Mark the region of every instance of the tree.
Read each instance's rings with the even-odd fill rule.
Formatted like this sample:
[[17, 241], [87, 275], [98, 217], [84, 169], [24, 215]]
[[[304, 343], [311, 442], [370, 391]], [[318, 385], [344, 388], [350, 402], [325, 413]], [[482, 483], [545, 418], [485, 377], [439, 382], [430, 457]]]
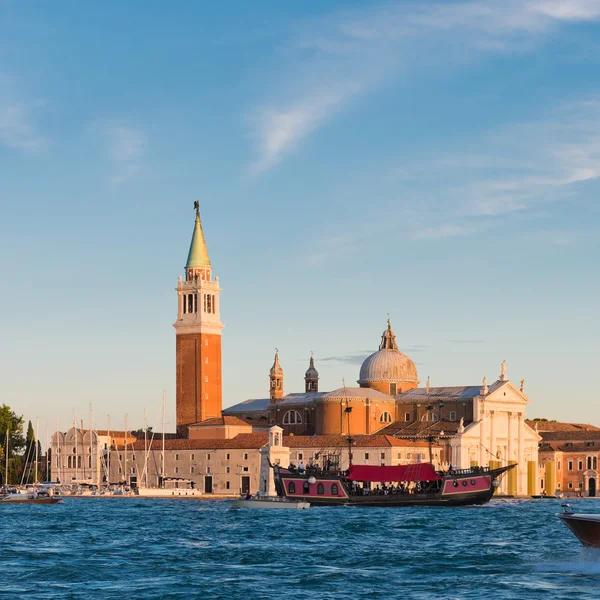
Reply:
[[9, 481], [14, 482], [18, 480], [19, 473], [22, 471], [21, 465], [22, 461], [18, 455], [25, 445], [25, 439], [23, 435], [23, 417], [18, 415], [6, 405], [1, 405], [0, 410], [0, 453], [2, 456], [2, 468], [0, 469], [2, 483], [6, 483], [5, 479], [6, 439], [8, 433]]
[[18, 415], [6, 405], [0, 406], [0, 446], [4, 449], [6, 442], [6, 432], [9, 431], [9, 456], [18, 455], [25, 445], [25, 439], [23, 435], [23, 426], [24, 422], [23, 417]]

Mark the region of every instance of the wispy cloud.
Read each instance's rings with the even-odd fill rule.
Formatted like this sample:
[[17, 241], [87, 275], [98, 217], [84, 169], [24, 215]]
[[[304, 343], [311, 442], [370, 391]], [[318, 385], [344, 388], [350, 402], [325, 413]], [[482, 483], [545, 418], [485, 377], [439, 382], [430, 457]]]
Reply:
[[292, 76], [279, 79], [272, 96], [283, 98], [278, 102], [269, 101], [253, 110], [250, 122], [257, 156], [252, 166], [253, 173], [261, 173], [276, 165], [306, 138], [347, 106], [357, 96], [376, 88], [404, 71], [427, 63], [431, 55], [445, 53], [444, 68], [494, 53], [513, 51], [523, 52], [534, 48], [540, 38], [562, 24], [600, 19], [600, 0], [475, 0], [467, 2], [443, 2], [432, 4], [398, 2], [372, 5], [351, 11], [338, 12], [326, 18], [308, 23], [290, 45], [286, 54], [288, 63], [277, 72], [288, 71]]
[[0, 75], [0, 145], [26, 152], [35, 152], [44, 148], [48, 141], [40, 132], [35, 121], [35, 107], [39, 105], [39, 101], [26, 99], [14, 81], [9, 77]]
[[141, 163], [146, 146], [147, 140], [145, 133], [141, 129], [117, 122], [104, 122], [102, 125], [102, 132], [107, 144], [106, 148], [108, 155], [114, 166], [114, 171], [110, 178], [111, 183], [121, 183], [129, 180], [135, 177], [141, 168]]
[[339, 362], [347, 364], [358, 365], [362, 364], [367, 356], [371, 355], [374, 350], [365, 350], [343, 355], [326, 357], [318, 359], [318, 362]]

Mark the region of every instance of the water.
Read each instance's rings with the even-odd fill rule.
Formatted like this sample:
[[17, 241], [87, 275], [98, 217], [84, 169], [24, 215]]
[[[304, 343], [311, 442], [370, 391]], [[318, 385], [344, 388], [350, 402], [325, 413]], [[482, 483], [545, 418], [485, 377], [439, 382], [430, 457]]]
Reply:
[[[246, 600], [295, 597], [305, 600], [402, 598], [417, 599], [571, 599], [575, 597], [600, 598], [600, 550], [585, 550], [553, 514], [560, 511], [560, 501], [496, 501], [479, 508], [313, 508], [308, 511], [269, 511], [230, 509], [225, 502], [184, 500], [94, 499], [67, 499], [60, 506], [0, 506], [0, 596], [3, 600], [15, 598], [108, 599], [242, 598]], [[600, 501], [576, 500], [571, 503], [576, 511], [600, 512]]]

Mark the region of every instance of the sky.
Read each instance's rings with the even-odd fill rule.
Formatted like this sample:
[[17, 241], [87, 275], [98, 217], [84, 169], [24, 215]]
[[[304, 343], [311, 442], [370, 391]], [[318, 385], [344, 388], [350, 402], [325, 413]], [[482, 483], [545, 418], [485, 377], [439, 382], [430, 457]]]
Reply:
[[503, 359], [513, 383], [525, 378], [529, 416], [600, 425], [600, 405], [594, 382], [599, 354], [600, 0], [508, 0], [389, 2], [240, 2], [216, 3], [139, 1], [90, 3], [0, 0], [0, 401], [40, 424], [40, 436], [91, 416], [96, 427], [125, 427], [141, 427], [146, 409], [149, 423], [160, 429], [161, 391], [167, 391], [167, 429], [175, 427], [175, 286], [185, 264], [194, 222], [193, 202], [198, 199], [211, 260], [222, 289], [224, 407], [268, 394], [268, 372], [278, 347], [286, 392], [303, 391], [303, 377], [313, 350], [322, 390], [355, 384], [362, 359], [377, 349], [389, 313], [400, 349], [415, 361], [422, 383], [429, 375], [432, 386], [471, 385], [497, 380]]

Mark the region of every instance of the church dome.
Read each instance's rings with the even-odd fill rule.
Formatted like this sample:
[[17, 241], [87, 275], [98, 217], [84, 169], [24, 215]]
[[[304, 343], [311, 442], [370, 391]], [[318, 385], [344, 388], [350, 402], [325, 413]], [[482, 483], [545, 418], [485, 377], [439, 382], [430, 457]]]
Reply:
[[314, 360], [313, 356], [311, 355], [309, 366], [309, 367], [305, 373], [305, 378], [308, 379], [317, 379], [319, 378], [319, 374], [315, 367]]
[[407, 356], [399, 351], [395, 340], [395, 336], [388, 319], [388, 326], [382, 335], [382, 340], [378, 351], [367, 357], [362, 364], [358, 382], [362, 386], [368, 386], [373, 383], [396, 382], [402, 382], [418, 384], [418, 375], [416, 367], [413, 361]]

